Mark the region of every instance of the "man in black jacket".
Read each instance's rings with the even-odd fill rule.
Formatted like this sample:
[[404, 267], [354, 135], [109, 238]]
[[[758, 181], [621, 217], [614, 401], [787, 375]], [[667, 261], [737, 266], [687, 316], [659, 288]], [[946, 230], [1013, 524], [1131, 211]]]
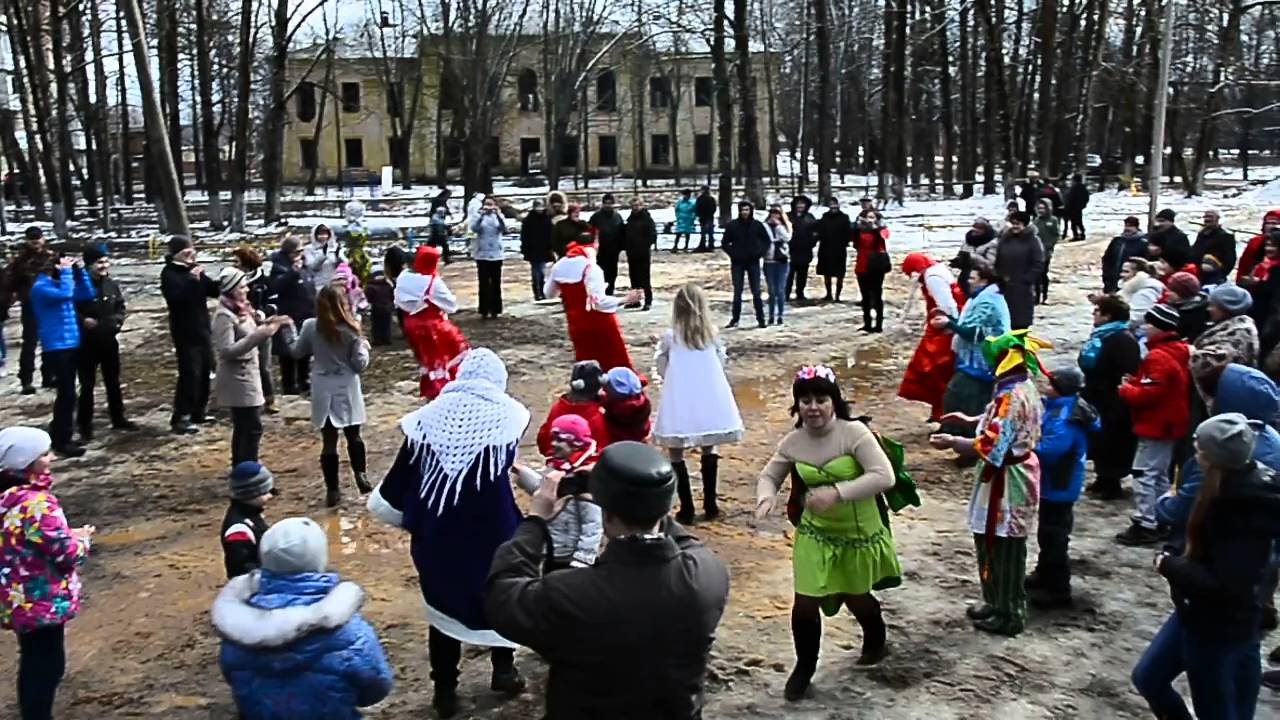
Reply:
[[553, 473], [533, 496], [529, 514], [494, 557], [485, 599], [486, 616], [500, 635], [535, 651], [549, 663], [545, 717], [557, 720], [697, 720], [702, 717], [705, 675], [715, 631], [725, 608], [729, 587], [728, 569], [703, 543], [668, 518], [676, 482], [670, 463], [653, 447], [625, 440], [607, 447], [590, 475], [588, 490], [603, 511], [605, 536], [610, 540], [594, 566], [542, 574], [550, 538], [546, 523], [557, 515], [569, 498], [557, 498], [561, 474]]
[[797, 303], [806, 303], [805, 290], [807, 283], [809, 267], [813, 260], [816, 237], [813, 232], [817, 219], [809, 212], [813, 202], [806, 195], [799, 195], [792, 199], [792, 209], [788, 216], [792, 225], [792, 235], [789, 246], [791, 260], [785, 295], [791, 298], [794, 285], [794, 298]]
[[535, 301], [544, 300], [545, 271], [547, 263], [552, 262], [551, 245], [552, 221], [545, 209], [542, 199], [535, 199], [530, 210], [522, 221], [520, 236], [520, 248], [523, 259], [530, 263], [532, 283]]
[[1221, 218], [1220, 213], [1214, 209], [1206, 209], [1203, 214], [1203, 226], [1190, 250], [1190, 260], [1198, 269], [1206, 255], [1211, 255], [1218, 260], [1224, 274], [1229, 276], [1236, 263], [1236, 238], [1220, 224]]
[[744, 276], [750, 287], [756, 318], [760, 328], [766, 328], [761, 290], [762, 261], [771, 241], [768, 231], [762, 223], [754, 218], [754, 206], [748, 200], [738, 203], [739, 216], [726, 225], [722, 241], [722, 248], [731, 260], [731, 274], [733, 286], [732, 318], [727, 328], [738, 327], [741, 313]]
[[1120, 275], [1124, 262], [1131, 258], [1145, 259], [1147, 255], [1147, 235], [1140, 230], [1140, 221], [1136, 216], [1125, 217], [1122, 234], [1114, 237], [1109, 244], [1102, 258], [1102, 270], [1103, 292], [1108, 293], [1115, 293], [1119, 288]]
[[76, 309], [80, 324], [81, 344], [77, 358], [80, 389], [78, 401], [77, 423], [82, 441], [87, 442], [93, 439], [94, 389], [97, 371], [100, 366], [107, 397], [109, 415], [113, 429], [127, 431], [137, 430], [137, 426], [126, 418], [120, 385], [120, 355], [117, 336], [122, 328], [126, 314], [125, 300], [118, 284], [109, 274], [110, 260], [102, 250], [92, 246], [83, 253], [84, 266], [95, 289], [95, 297], [91, 300], [76, 302]]
[[161, 274], [161, 288], [168, 310], [169, 325], [177, 362], [178, 376], [171, 419], [171, 428], [175, 434], [190, 434], [197, 429], [193, 426], [205, 422], [210, 389], [210, 373], [213, 367], [210, 318], [206, 299], [219, 297], [219, 286], [216, 280], [205, 275], [196, 261], [195, 251], [189, 239], [175, 235], [168, 243], [169, 256]]
[[1072, 176], [1072, 184], [1067, 192], [1065, 200], [1065, 217], [1069, 225], [1073, 241], [1083, 241], [1087, 235], [1083, 224], [1083, 213], [1089, 202], [1090, 194], [1083, 180], [1082, 175], [1078, 173]]
[[1175, 224], [1176, 213], [1172, 210], [1163, 208], [1155, 217], [1153, 229], [1148, 237], [1148, 258], [1153, 261], [1163, 259], [1171, 266], [1174, 272], [1180, 270], [1190, 260], [1190, 244], [1186, 235]]
[[590, 217], [588, 224], [596, 229], [598, 245], [597, 263], [605, 275], [608, 295], [613, 293], [618, 271], [618, 263], [622, 250], [624, 221], [615, 208], [615, 197], [610, 193], [606, 193], [602, 198], [601, 208]]
[[711, 193], [709, 186], [704, 185], [700, 194], [695, 203], [695, 214], [699, 221], [701, 233], [699, 244], [694, 252], [709, 252], [715, 250], [714, 232], [718, 207], [717, 201]]
[[[50, 253], [46, 246], [41, 228], [32, 225], [24, 231], [24, 243], [4, 269], [3, 276], [0, 280], [0, 311], [0, 322], [6, 316], [8, 307], [16, 300], [20, 305], [22, 333], [18, 375], [23, 395], [35, 394], [34, 382], [36, 350], [39, 340], [36, 320], [30, 300], [30, 289], [35, 280], [46, 266]], [[41, 366], [42, 387], [50, 388], [54, 386], [52, 378], [42, 359]]]
[[656, 225], [641, 198], [637, 197], [631, 202], [631, 211], [626, 221], [624, 232], [625, 238], [625, 250], [627, 254], [629, 279], [631, 290], [642, 290], [644, 295], [643, 310], [648, 311], [651, 307], [653, 294], [651, 284], [651, 249], [656, 242], [657, 236]]

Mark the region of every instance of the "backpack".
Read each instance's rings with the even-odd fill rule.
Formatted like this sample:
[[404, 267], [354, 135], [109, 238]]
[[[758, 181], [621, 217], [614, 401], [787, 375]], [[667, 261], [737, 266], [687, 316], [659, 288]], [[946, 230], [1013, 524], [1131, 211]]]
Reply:
[[[885, 528], [889, 527], [889, 512], [898, 513], [908, 506], [920, 507], [921, 503], [915, 482], [905, 467], [905, 449], [900, 443], [873, 431], [873, 435], [889, 459], [893, 470], [895, 482], [891, 488], [876, 496], [877, 503]], [[794, 526], [799, 526], [804, 509], [804, 501], [807, 487], [794, 467], [791, 472], [791, 487], [786, 507], [787, 520]], [[865, 425], [870, 418], [859, 418]]]

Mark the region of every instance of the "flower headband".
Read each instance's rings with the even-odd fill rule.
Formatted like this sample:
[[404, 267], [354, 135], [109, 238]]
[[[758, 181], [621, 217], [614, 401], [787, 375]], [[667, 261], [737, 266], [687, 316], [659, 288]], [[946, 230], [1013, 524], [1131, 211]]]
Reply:
[[824, 379], [835, 384], [837, 380], [835, 373], [830, 367], [823, 365], [808, 365], [801, 368], [796, 374], [796, 380], [808, 380], [818, 378]]

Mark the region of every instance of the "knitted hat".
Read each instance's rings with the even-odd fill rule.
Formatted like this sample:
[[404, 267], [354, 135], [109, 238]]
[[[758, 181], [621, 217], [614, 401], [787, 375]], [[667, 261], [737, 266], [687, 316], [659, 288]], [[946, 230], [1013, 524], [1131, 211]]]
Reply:
[[265, 466], [253, 461], [245, 461], [236, 465], [228, 476], [229, 497], [234, 500], [249, 500], [269, 494], [274, 494], [274, 477]]
[[571, 438], [579, 446], [589, 444], [593, 438], [588, 422], [578, 414], [565, 414], [554, 419], [551, 426], [551, 432], [553, 437], [557, 434]]
[[1251, 460], [1256, 444], [1258, 432], [1262, 430], [1263, 424], [1258, 421], [1252, 421], [1239, 413], [1228, 413], [1214, 416], [1203, 422], [1195, 429], [1194, 437], [1197, 450], [1206, 457], [1213, 466], [1225, 469], [1238, 469], [1247, 466]]
[[1061, 396], [1073, 396], [1081, 392], [1085, 385], [1085, 378], [1083, 373], [1078, 367], [1073, 366], [1050, 372], [1048, 376], [1051, 387]]
[[1161, 210], [1156, 214], [1155, 219], [1171, 222], [1175, 222], [1176, 214], [1172, 209], [1165, 209]]
[[570, 384], [570, 388], [573, 393], [585, 396], [596, 397], [600, 391], [602, 385], [606, 378], [605, 374], [598, 362], [594, 360], [578, 361], [573, 366]]
[[1181, 298], [1188, 298], [1200, 293], [1200, 282], [1195, 276], [1187, 272], [1181, 271], [1173, 274], [1169, 279], [1167, 283], [1168, 289], [1175, 295]]
[[23, 471], [51, 449], [51, 438], [45, 431], [37, 428], [20, 426], [14, 426], [0, 430], [0, 470], [13, 471]]
[[1177, 329], [1180, 321], [1180, 314], [1177, 309], [1167, 304], [1162, 303], [1154, 306], [1145, 313], [1143, 321], [1161, 330], [1169, 331], [1173, 331]]
[[630, 521], [646, 524], [656, 522], [670, 512], [675, 489], [675, 475], [671, 465], [665, 456], [652, 446], [632, 441], [621, 441], [609, 445], [601, 454], [590, 475], [589, 488], [595, 502], [604, 510], [621, 516]]
[[328, 558], [327, 538], [322, 528], [309, 517], [285, 518], [273, 525], [263, 534], [260, 545], [260, 553], [262, 568], [273, 573], [283, 575], [324, 572]]
[[167, 244], [168, 253], [170, 257], [174, 256], [186, 249], [193, 247], [191, 240], [185, 236], [177, 235], [173, 235], [169, 240]]
[[1252, 297], [1250, 293], [1237, 285], [1230, 283], [1224, 283], [1215, 287], [1209, 296], [1210, 304], [1219, 306], [1233, 316], [1241, 315], [1249, 311], [1252, 305]]
[[606, 376], [609, 388], [614, 395], [625, 396], [633, 396], [642, 393], [642, 385], [638, 375], [629, 367], [617, 367], [608, 371]]
[[246, 278], [245, 273], [233, 267], [224, 267], [220, 273], [218, 279], [221, 293], [225, 295], [228, 294], [244, 283]]
[[84, 250], [83, 255], [83, 261], [85, 266], [91, 266], [101, 259], [108, 256], [101, 246], [95, 245], [91, 245]]

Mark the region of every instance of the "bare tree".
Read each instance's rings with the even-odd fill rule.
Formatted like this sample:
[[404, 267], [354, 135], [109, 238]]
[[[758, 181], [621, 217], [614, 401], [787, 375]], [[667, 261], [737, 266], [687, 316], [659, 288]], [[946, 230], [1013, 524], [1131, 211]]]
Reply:
[[756, 79], [753, 73], [749, 34], [750, 17], [747, 0], [734, 0], [734, 37], [737, 60], [736, 66], [739, 91], [742, 142], [740, 146], [745, 149], [745, 157], [741, 158], [746, 182], [746, 196], [757, 206], [764, 206], [764, 196], [757, 113]]

